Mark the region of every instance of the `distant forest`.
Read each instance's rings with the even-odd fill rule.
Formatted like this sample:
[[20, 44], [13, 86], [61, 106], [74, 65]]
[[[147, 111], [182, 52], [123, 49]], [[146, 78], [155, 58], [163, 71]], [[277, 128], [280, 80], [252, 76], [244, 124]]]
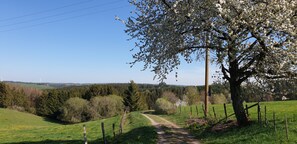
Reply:
[[[147, 84], [137, 84], [132, 81], [130, 83], [116, 84], [91, 84], [93, 85], [75, 84], [28, 83], [12, 82], [0, 82], [0, 108], [9, 108], [27, 112], [69, 123], [73, 123], [114, 116], [121, 113], [125, 107], [129, 107], [131, 111], [151, 109], [154, 109], [157, 99], [163, 97], [178, 99], [191, 105], [201, 103], [204, 98], [204, 86], [184, 86], [168, 85], [165, 83], [160, 83], [159, 85]], [[243, 87], [243, 96], [246, 102], [259, 101], [264, 101], [281, 100], [282, 95], [292, 100], [297, 98], [297, 81], [279, 81], [265, 86], [256, 84], [252, 82], [246, 82]], [[210, 103], [226, 103], [231, 102], [228, 83], [217, 82], [210, 85], [209, 98]]]

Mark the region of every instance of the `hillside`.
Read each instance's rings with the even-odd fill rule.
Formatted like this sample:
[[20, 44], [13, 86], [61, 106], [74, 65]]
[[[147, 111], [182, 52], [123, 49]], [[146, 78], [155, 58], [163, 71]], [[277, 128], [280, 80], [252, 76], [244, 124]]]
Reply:
[[[118, 133], [119, 129], [120, 116], [94, 121], [84, 123], [65, 125], [57, 123], [41, 117], [30, 114], [7, 109], [0, 109], [0, 143], [43, 143], [41, 144], [48, 143], [83, 143], [83, 125], [85, 124], [87, 128], [87, 135], [89, 143], [98, 143], [102, 141], [101, 122], [104, 122], [106, 135], [111, 142], [113, 136], [112, 131], [112, 124], [114, 123], [116, 127], [116, 133]], [[144, 118], [140, 113], [132, 113], [127, 116], [126, 123], [123, 134], [117, 140], [122, 142], [127, 140], [127, 143], [134, 143], [138, 141], [147, 141], [147, 143], [151, 143], [155, 140], [155, 136], [154, 129], [149, 126], [149, 121]], [[137, 137], [137, 139], [128, 139], [129, 136]], [[150, 134], [141, 133], [139, 131], [145, 131]]]

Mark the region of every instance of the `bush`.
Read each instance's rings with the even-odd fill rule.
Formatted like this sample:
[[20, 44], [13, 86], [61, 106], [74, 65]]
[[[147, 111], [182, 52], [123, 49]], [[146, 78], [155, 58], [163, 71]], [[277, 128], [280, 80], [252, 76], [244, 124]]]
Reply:
[[210, 97], [210, 102], [213, 104], [222, 104], [227, 103], [227, 100], [224, 94], [220, 93], [221, 94], [214, 94], [214, 95]]
[[61, 114], [58, 118], [65, 122], [74, 123], [82, 122], [86, 121], [90, 119], [89, 114], [88, 101], [85, 100], [77, 97], [73, 98], [68, 99], [62, 107], [61, 110]]
[[174, 93], [169, 91], [165, 91], [162, 95], [162, 97], [166, 99], [168, 101], [174, 104], [180, 99], [174, 94]]
[[108, 96], [98, 96], [91, 99], [90, 104], [91, 110], [90, 110], [92, 118], [92, 119], [103, 118], [111, 117], [122, 113], [124, 108], [123, 101], [124, 100], [120, 97], [115, 95], [112, 95]]
[[155, 105], [155, 109], [156, 113], [163, 114], [172, 114], [176, 112], [176, 107], [175, 105], [164, 98], [160, 98], [158, 99], [157, 100]]
[[188, 87], [186, 89], [186, 94], [188, 98], [188, 104], [191, 105], [198, 104], [200, 99], [200, 96], [196, 87], [192, 86]]

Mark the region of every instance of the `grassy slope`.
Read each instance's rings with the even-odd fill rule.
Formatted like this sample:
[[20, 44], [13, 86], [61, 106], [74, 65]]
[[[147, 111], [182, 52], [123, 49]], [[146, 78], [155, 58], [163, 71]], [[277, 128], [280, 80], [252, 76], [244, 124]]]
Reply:
[[[239, 129], [240, 128], [234, 128], [226, 132], [214, 132], [204, 131], [204, 128], [199, 128], [193, 131], [194, 134], [205, 143], [259, 143], [297, 143], [297, 101], [287, 101], [281, 102], [265, 102], [261, 103], [262, 113], [263, 119], [264, 121], [264, 107], [266, 104], [267, 111], [268, 126], [261, 126], [258, 124], [252, 124], [251, 126]], [[166, 118], [180, 125], [185, 127], [185, 121], [190, 117], [197, 117], [195, 106], [192, 106], [193, 116], [190, 116], [190, 107], [182, 107], [182, 112], [180, 115], [179, 108], [177, 113], [173, 115], [162, 115], [162, 117]], [[212, 107], [214, 107], [218, 116], [221, 118], [224, 116], [224, 112], [223, 105], [211, 105], [209, 108], [209, 115], [213, 118], [213, 112]], [[249, 110], [250, 116], [251, 121], [257, 121], [257, 106]], [[285, 127], [284, 119], [285, 115], [288, 117], [289, 133], [289, 141], [286, 140]], [[275, 111], [277, 120], [276, 122], [277, 126], [277, 133], [274, 132], [273, 121], [272, 123], [273, 115]], [[229, 103], [227, 106], [228, 115], [233, 113], [232, 107]], [[201, 105], [199, 105], [198, 108], [199, 113], [199, 117], [203, 116]], [[255, 103], [248, 103], [249, 106]], [[235, 119], [235, 117], [231, 117], [231, 119]]]
[[[68, 125], [64, 125], [51, 122], [41, 117], [36, 116], [31, 114], [23, 113], [12, 110], [4, 109], [0, 109], [0, 143], [72, 143], [83, 143], [83, 124], [85, 124], [87, 128], [87, 135], [89, 143], [98, 143], [102, 142], [101, 122], [104, 122], [105, 126], [105, 132], [109, 140], [112, 141], [112, 124], [115, 123], [116, 125], [116, 132], [120, 131], [119, 130], [119, 125], [120, 117], [118, 116], [106, 119], [76, 124]], [[141, 143], [142, 140], [145, 143], [154, 141], [156, 137], [153, 127], [149, 127], [149, 121], [142, 116], [138, 112], [129, 114], [124, 129], [124, 133], [118, 138], [117, 142], [128, 143]], [[146, 131], [152, 134], [147, 135], [141, 131]], [[136, 137], [135, 139], [131, 140], [128, 138], [131, 136]], [[148, 141], [149, 138], [152, 141]]]

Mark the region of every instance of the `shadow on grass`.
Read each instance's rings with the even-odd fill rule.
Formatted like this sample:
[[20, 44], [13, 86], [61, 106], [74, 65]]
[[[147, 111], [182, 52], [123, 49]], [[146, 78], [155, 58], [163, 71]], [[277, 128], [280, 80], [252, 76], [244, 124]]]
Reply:
[[215, 132], [217, 131], [212, 131], [211, 128], [207, 127], [199, 127], [195, 129], [191, 129], [192, 132], [197, 138], [206, 140], [208, 144], [209, 143], [211, 144], [220, 143], [250, 143], [252, 138], [253, 140], [260, 141], [264, 139], [260, 137], [270, 136], [269, 135], [273, 134], [273, 129], [269, 126], [263, 127], [265, 126], [261, 126], [255, 122], [251, 122], [248, 126], [243, 127], [233, 126], [223, 131]]
[[[106, 137], [107, 141], [107, 143], [118, 144], [129, 144], [133, 143], [142, 144], [156, 144], [157, 134], [154, 127], [150, 126], [146, 126], [144, 127], [140, 127], [132, 130], [126, 133], [124, 133], [116, 137], [116, 139], [115, 139], [112, 137]], [[8, 144], [80, 144], [84, 143], [83, 139], [81, 140], [53, 140], [33, 141], [27, 141], [21, 142], [5, 143]], [[104, 143], [102, 138], [92, 141], [88, 141], [89, 144], [93, 144]]]
[[155, 144], [157, 139], [157, 134], [154, 127], [152, 126], [147, 126], [143, 127], [140, 127], [132, 130], [119, 136], [116, 140], [113, 141], [113, 143], [121, 143], [126, 144], [130, 143], [145, 144]]
[[7, 144], [81, 144], [84, 142], [81, 140], [45, 140], [43, 141], [33, 141], [35, 142], [29, 141], [20, 142], [10, 143], [4, 143]]

